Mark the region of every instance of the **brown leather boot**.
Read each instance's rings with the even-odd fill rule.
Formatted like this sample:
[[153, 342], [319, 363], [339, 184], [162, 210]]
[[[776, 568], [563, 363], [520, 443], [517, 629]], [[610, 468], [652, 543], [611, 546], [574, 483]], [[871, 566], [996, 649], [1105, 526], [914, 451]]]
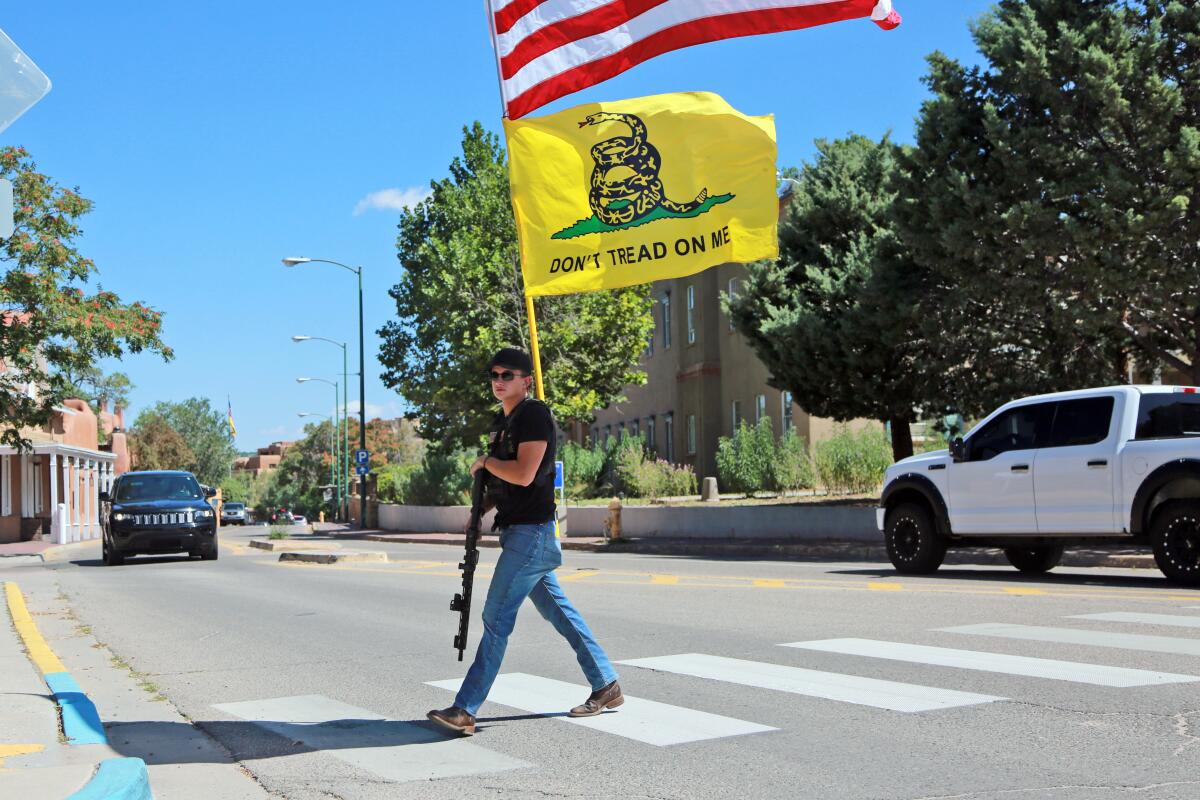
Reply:
[[567, 713], [571, 717], [585, 717], [598, 715], [606, 709], [618, 707], [625, 702], [619, 684], [615, 681], [600, 689], [594, 691], [582, 705], [573, 708]]
[[455, 705], [445, 709], [437, 710], [432, 710], [427, 713], [427, 718], [444, 727], [465, 735], [472, 735], [476, 732], [475, 717]]

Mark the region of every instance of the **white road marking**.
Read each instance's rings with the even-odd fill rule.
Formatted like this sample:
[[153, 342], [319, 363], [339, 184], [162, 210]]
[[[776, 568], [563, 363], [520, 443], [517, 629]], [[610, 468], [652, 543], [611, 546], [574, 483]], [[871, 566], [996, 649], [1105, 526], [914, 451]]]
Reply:
[[489, 773], [533, 766], [528, 763], [490, 750], [429, 726], [398, 721], [318, 695], [288, 697], [213, 705], [215, 709], [242, 719], [391, 781], [405, 782]]
[[1105, 621], [1139, 623], [1144, 624], [1200, 629], [1200, 616], [1174, 615], [1147, 613], [1123, 612], [1107, 612], [1101, 613], [1074, 615], [1068, 618]]
[[1083, 645], [1140, 651], [1192, 655], [1200, 655], [1200, 640], [1147, 635], [1115, 633], [1086, 630], [1031, 626], [1000, 623], [987, 623], [983, 624], [936, 629], [944, 632], [1046, 642]]
[[1128, 687], [1193, 682], [1200, 681], [1200, 676], [1193, 676], [1068, 661], [1055, 660], [986, 652], [954, 649], [875, 640], [849, 638], [784, 644], [788, 647], [924, 664], [1114, 687]]
[[[658, 746], [663, 746], [778, 730], [772, 727], [626, 695], [624, 705], [594, 717], [572, 718], [566, 716], [567, 710], [581, 703], [591, 691], [589, 687], [522, 673], [510, 673], [498, 676], [488, 697], [489, 701], [536, 714], [548, 716], [592, 729]], [[431, 682], [427, 685], [454, 691], [459, 690], [461, 679]]]
[[909, 713], [993, 702], [1006, 698], [799, 668], [781, 665], [692, 653], [672, 656], [628, 660], [617, 663], [696, 677]]

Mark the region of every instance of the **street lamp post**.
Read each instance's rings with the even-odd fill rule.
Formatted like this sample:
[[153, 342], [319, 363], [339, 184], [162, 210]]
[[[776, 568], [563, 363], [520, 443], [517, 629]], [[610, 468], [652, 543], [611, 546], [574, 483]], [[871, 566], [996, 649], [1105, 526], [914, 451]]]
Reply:
[[[363, 313], [362, 268], [350, 266], [333, 260], [304, 257], [289, 257], [282, 260], [284, 266], [291, 267], [306, 263], [326, 263], [339, 267], [356, 274], [358, 283], [359, 341], [359, 377], [360, 401], [359, 405], [360, 427], [360, 449], [366, 451], [365, 384], [364, 317]], [[366, 482], [365, 477], [360, 482], [360, 526], [365, 528], [367, 515]]]
[[295, 379], [301, 384], [312, 381], [320, 382], [335, 387], [335, 400], [334, 411], [331, 423], [331, 479], [335, 495], [337, 513], [335, 517], [340, 516], [343, 502], [342, 480], [338, 473], [342, 463], [340, 459], [339, 446], [340, 435], [337, 435], [338, 421], [338, 411], [340, 394], [338, 382], [321, 378], [309, 377]]
[[[293, 341], [298, 343], [306, 341], [321, 341], [332, 344], [341, 348], [343, 352], [343, 386], [347, 387], [343, 394], [342, 421], [346, 428], [343, 438], [343, 457], [342, 470], [343, 480], [348, 481], [349, 466], [348, 421], [348, 397], [349, 387], [347, 369], [347, 344], [330, 338], [301, 335], [295, 335], [291, 337]], [[348, 501], [348, 482], [344, 496]], [[339, 505], [339, 516], [344, 512]], [[344, 511], [348, 518], [348, 508]]]

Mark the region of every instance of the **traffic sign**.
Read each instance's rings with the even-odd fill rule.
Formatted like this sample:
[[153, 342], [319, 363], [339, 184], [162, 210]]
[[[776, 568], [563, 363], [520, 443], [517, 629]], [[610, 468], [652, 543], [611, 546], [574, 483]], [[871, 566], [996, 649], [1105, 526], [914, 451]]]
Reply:
[[555, 490], [564, 488], [564, 461], [555, 461], [555, 473], [554, 486]]
[[0, 29], [0, 132], [5, 129], [49, 92], [51, 85], [50, 80], [37, 66], [4, 32]]
[[8, 239], [14, 234], [14, 192], [12, 182], [6, 179], [0, 179], [0, 239]]
[[366, 476], [369, 472], [369, 465], [364, 464], [360, 464], [356, 466], [356, 471], [357, 475], [362, 476]]
[[369, 451], [364, 449], [357, 449], [355, 452], [355, 463], [360, 466], [369, 464]]

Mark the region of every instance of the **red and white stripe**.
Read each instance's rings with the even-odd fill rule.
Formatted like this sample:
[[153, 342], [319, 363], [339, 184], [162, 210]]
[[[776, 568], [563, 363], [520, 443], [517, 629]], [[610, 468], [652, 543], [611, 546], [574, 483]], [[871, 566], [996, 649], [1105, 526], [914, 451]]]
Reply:
[[900, 15], [892, 9], [892, 0], [488, 0], [506, 114], [515, 119], [557, 98], [606, 80], [640, 63], [669, 51], [716, 40], [799, 29], [848, 19], [869, 17], [888, 30], [900, 25]]

